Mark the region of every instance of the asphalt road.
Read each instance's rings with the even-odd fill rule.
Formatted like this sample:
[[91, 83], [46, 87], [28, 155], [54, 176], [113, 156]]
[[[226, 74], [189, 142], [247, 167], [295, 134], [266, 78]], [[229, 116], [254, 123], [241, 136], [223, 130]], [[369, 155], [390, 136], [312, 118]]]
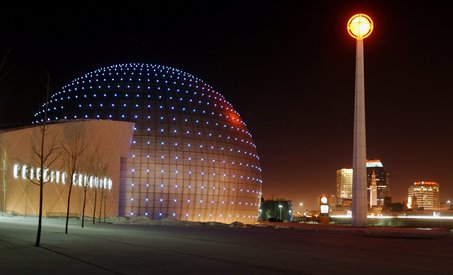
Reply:
[[386, 234], [381, 231], [353, 230], [324, 230], [319, 227], [305, 228], [235, 228], [208, 226], [177, 226], [117, 224], [90, 224], [84, 229], [80, 228], [80, 221], [71, 220], [69, 234], [64, 234], [64, 219], [45, 219], [40, 248], [34, 247], [37, 223], [35, 218], [0, 217], [0, 274], [257, 274], [453, 274], [453, 232], [445, 232], [441, 234], [412, 235], [401, 232], [397, 234]]

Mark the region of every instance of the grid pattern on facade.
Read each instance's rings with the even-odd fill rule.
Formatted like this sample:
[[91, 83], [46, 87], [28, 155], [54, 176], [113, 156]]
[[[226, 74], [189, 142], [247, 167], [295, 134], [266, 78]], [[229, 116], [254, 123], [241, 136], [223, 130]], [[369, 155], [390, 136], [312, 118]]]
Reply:
[[337, 198], [346, 199], [352, 199], [352, 183], [353, 169], [340, 169], [336, 171], [337, 175], [337, 181], [336, 179], [337, 189]]

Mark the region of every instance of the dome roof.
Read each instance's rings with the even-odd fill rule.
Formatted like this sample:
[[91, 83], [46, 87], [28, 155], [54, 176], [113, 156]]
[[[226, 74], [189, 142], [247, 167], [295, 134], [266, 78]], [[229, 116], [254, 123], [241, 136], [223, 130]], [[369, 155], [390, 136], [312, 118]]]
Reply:
[[120, 212], [124, 215], [142, 215], [157, 218], [170, 217], [186, 220], [201, 220], [254, 222], [257, 218], [261, 191], [261, 170], [256, 147], [246, 126], [240, 115], [225, 98], [202, 80], [190, 74], [174, 68], [158, 65], [135, 63], [129, 63], [110, 66], [98, 69], [75, 79], [52, 94], [48, 103], [42, 105], [42, 110], [35, 114], [35, 123], [42, 123], [46, 108], [48, 121], [80, 119], [101, 119], [130, 121], [135, 123], [134, 134], [130, 155], [124, 165], [127, 172], [123, 183], [124, 191], [120, 196]]

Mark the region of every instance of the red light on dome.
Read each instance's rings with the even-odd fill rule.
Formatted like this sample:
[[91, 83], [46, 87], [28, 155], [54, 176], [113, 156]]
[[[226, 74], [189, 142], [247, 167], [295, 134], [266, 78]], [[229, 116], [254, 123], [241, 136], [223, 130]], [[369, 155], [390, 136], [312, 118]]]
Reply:
[[239, 116], [236, 114], [232, 112], [229, 112], [227, 115], [227, 119], [231, 122], [235, 124], [241, 124], [241, 120]]

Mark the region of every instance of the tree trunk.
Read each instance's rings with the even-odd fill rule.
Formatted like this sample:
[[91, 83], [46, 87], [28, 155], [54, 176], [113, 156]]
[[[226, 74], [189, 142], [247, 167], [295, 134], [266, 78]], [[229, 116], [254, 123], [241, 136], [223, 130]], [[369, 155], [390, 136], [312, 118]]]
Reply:
[[95, 217], [96, 219], [95, 215], [96, 211], [97, 195], [97, 189], [95, 186], [95, 191], [94, 206], [93, 213], [93, 217], [92, 221], [94, 225], [95, 223]]
[[84, 221], [85, 213], [86, 199], [86, 195], [87, 189], [85, 185], [84, 190], [84, 198], [83, 203], [82, 218], [82, 228], [84, 228]]
[[26, 184], [25, 199], [24, 217], [27, 218], [27, 213], [28, 199], [29, 187], [29, 183], [27, 182]]
[[2, 211], [6, 213], [6, 203], [7, 195], [6, 197], [7, 187], [7, 161], [6, 148], [2, 153], [2, 167], [1, 169], [2, 173], [3, 191], [3, 200]]
[[103, 219], [105, 224], [106, 222], [106, 194], [104, 194], [104, 218]]
[[102, 189], [101, 194], [101, 198], [99, 210], [98, 223], [102, 222], [101, 221], [102, 211], [102, 207], [103, 197], [104, 189]]
[[38, 247], [40, 246], [40, 242], [42, 223], [42, 215], [43, 195], [43, 186], [45, 181], [44, 176], [44, 145], [46, 129], [46, 125], [44, 125], [41, 131], [41, 135], [40, 162], [40, 176], [39, 181], [40, 193], [39, 212], [38, 225], [37, 236], [35, 246]]
[[69, 188], [68, 201], [66, 217], [65, 234], [69, 233], [68, 232], [68, 222], [69, 218], [70, 204], [71, 194], [72, 190], [72, 186], [73, 184], [71, 179], [70, 187]]
[[40, 187], [40, 193], [39, 210], [39, 214], [38, 225], [37, 236], [35, 245], [36, 247], [40, 247], [41, 228], [42, 226], [42, 213], [43, 195], [43, 184], [41, 184]]

